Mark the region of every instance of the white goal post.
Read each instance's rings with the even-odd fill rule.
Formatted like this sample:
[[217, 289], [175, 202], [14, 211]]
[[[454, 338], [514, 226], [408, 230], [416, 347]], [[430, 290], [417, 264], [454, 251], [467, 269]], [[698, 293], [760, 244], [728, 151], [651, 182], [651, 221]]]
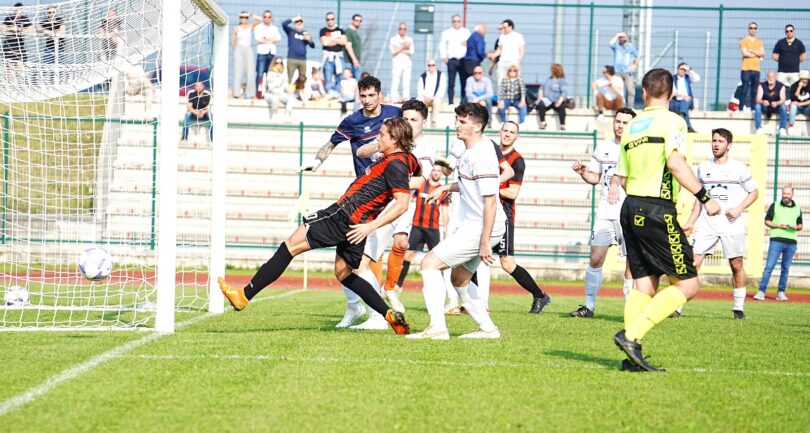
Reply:
[[[216, 284], [216, 276], [224, 274], [227, 80], [228, 74], [228, 18], [213, 0], [68, 0], [51, 4], [19, 7], [0, 7], [3, 22], [0, 37], [0, 131], [2, 135], [2, 202], [0, 206], [0, 292], [27, 293], [29, 299], [7, 300], [0, 307], [0, 330], [154, 330], [173, 333], [176, 314], [223, 311], [223, 298]], [[76, 263], [83, 249], [95, 246], [107, 249], [116, 263], [110, 276], [97, 282], [82, 278]], [[184, 122], [185, 97], [199, 80], [211, 93], [211, 118]]]

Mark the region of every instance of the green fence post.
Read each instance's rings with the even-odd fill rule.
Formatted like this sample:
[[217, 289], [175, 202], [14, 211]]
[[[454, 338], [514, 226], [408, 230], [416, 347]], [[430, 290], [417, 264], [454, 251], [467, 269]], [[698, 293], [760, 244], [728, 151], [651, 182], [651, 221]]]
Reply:
[[9, 162], [9, 142], [10, 112], [5, 112], [3, 115], [3, 175], [4, 183], [3, 181], [2, 220], [2, 225], [0, 239], [4, 245], [6, 241], [6, 225], [8, 204]]
[[[449, 149], [450, 131], [449, 126], [445, 126], [445, 157], [449, 156]], [[445, 183], [448, 183], [448, 176], [445, 176]]]
[[156, 234], [155, 228], [156, 226], [156, 200], [157, 164], [158, 136], [158, 122], [156, 119], [153, 123], [153, 151], [152, 158], [153, 156], [152, 167], [152, 186], [151, 209], [151, 222], [150, 220], [151, 228], [149, 245], [150, 243], [150, 250], [155, 250]]
[[[591, 198], [591, 213], [590, 224], [591, 232], [593, 233], [595, 223], [596, 203], [595, 199], [596, 191], [596, 185], [592, 185]], [[596, 130], [594, 129], [592, 139], [592, 152], [595, 151], [597, 144], [597, 139], [598, 139]]]
[[[299, 166], [303, 166], [303, 157], [304, 135], [304, 123], [299, 121]], [[303, 171], [299, 171], [298, 178], [298, 199], [301, 200], [301, 196], [303, 189]], [[299, 210], [297, 220], [299, 226], [301, 223], [301, 214]]]
[[594, 41], [593, 42], [594, 24], [594, 3], [590, 2], [589, 13], [589, 36], [588, 53], [587, 76], [585, 80], [586, 90], [586, 108], [591, 108], [591, 98], [590, 100], [591, 93], [591, 89], [590, 82], [592, 75], [592, 57]]
[[341, 12], [342, 2], [341, 0], [337, 0], [336, 13], [336, 24], [340, 25], [341, 19]]
[[779, 163], [780, 145], [781, 137], [778, 133], [776, 136], [775, 143], [774, 169], [773, 187], [773, 202], [777, 201], [779, 186], [778, 179]]
[[714, 111], [719, 109], [719, 95], [720, 91], [721, 69], [722, 48], [724, 8], [720, 3], [719, 10], [718, 31], [716, 63], [716, 71], [714, 107]]

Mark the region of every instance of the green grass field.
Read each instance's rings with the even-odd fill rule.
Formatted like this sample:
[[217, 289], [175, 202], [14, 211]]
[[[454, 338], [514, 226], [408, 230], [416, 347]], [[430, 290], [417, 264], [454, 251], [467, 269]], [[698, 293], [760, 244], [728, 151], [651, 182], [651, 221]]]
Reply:
[[[669, 368], [667, 373], [627, 373], [616, 370], [623, 355], [612, 344], [612, 335], [621, 328], [621, 299], [600, 299], [595, 320], [567, 318], [581, 298], [557, 296], [541, 317], [529, 316], [527, 296], [496, 295], [492, 301], [493, 316], [504, 337], [495, 341], [409, 341], [390, 332], [339, 331], [332, 328], [343, 312], [342, 294], [335, 291], [266, 291], [245, 312], [214, 316], [180, 313], [177, 333], [165, 336], [139, 332], [36, 332], [0, 333], [0, 359], [4, 373], [0, 382], [0, 432], [148, 432], [342, 431], [429, 432], [550, 431], [795, 432], [808, 430], [810, 398], [810, 304], [747, 302], [747, 321], [732, 321], [729, 302], [701, 301], [688, 305], [684, 318], [663, 322], [645, 338], [645, 352], [654, 364]], [[414, 329], [425, 327], [427, 319], [420, 293], [407, 293], [404, 297]], [[471, 319], [464, 316], [447, 319], [453, 337], [475, 328]]]

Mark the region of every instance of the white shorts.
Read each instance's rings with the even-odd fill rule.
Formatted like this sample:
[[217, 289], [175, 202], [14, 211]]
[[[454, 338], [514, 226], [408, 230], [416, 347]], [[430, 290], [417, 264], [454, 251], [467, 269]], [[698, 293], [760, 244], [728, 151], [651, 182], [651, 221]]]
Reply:
[[721, 242], [724, 256], [729, 259], [744, 256], [746, 252], [746, 243], [747, 237], [745, 233], [733, 234], [720, 234], [712, 233], [707, 230], [702, 230], [695, 233], [692, 244], [693, 250], [693, 254], [706, 255], [714, 254], [718, 242]]
[[[450, 234], [431, 251], [444, 263], [453, 268], [462, 266], [473, 274], [480, 264], [479, 248], [481, 235], [480, 231], [474, 230], [456, 230], [454, 233]], [[496, 223], [493, 228], [490, 238], [490, 247], [494, 248], [500, 241], [504, 234], [505, 229], [505, 225]]]
[[[415, 206], [409, 205], [408, 210], [394, 221], [379, 228], [373, 232], [367, 237], [364, 249], [364, 255], [369, 256], [373, 262], [377, 262], [380, 258], [391, 240], [393, 235], [399, 233], [409, 234], [412, 226], [413, 217], [415, 210]], [[389, 207], [393, 206], [393, 200], [386, 208], [383, 212], [387, 212]]]
[[622, 257], [626, 257], [627, 252], [625, 242], [624, 244], [622, 228], [619, 220], [615, 220], [597, 219], [594, 224], [591, 239], [591, 246], [604, 246], [619, 245], [621, 248], [621, 253]]

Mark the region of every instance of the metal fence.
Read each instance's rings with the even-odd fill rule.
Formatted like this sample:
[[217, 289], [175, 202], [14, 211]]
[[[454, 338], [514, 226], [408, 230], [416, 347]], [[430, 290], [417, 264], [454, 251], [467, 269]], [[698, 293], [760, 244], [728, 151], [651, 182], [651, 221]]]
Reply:
[[[738, 84], [741, 59], [739, 40], [746, 35], [748, 22], [757, 21], [765, 52], [761, 70], [776, 69], [776, 63], [769, 58], [777, 39], [784, 38], [784, 26], [789, 23], [796, 25], [798, 38], [810, 42], [810, 9], [766, 9], [730, 7], [691, 7], [661, 6], [649, 7], [614, 5], [537, 3], [528, 1], [447, 1], [431, 2], [415, 0], [388, 1], [354, 0], [323, 1], [305, 0], [293, 4], [273, 4], [274, 23], [279, 26], [284, 19], [299, 13], [305, 18], [305, 29], [315, 35], [324, 24], [324, 14], [329, 11], [336, 12], [340, 26], [346, 26], [354, 13], [361, 13], [365, 19], [359, 30], [363, 43], [363, 69], [381, 78], [387, 90], [390, 83], [391, 56], [388, 47], [388, 39], [395, 34], [398, 22], [406, 22], [417, 48], [413, 61], [411, 93], [415, 93], [417, 77], [425, 70], [426, 59], [437, 56], [437, 45], [442, 31], [450, 26], [452, 14], [463, 15], [468, 29], [485, 22], [489, 29], [486, 40], [488, 50], [494, 49], [498, 23], [507, 18], [514, 21], [516, 30], [523, 34], [527, 44], [522, 74], [527, 83], [542, 82], [549, 74], [549, 65], [555, 62], [563, 64], [572, 94], [590, 102], [590, 82], [601, 75], [601, 66], [614, 63], [609, 41], [619, 31], [629, 31], [631, 41], [642, 54], [642, 72], [655, 66], [673, 70], [680, 61], [688, 62], [703, 80], [693, 88], [699, 109], [724, 109]], [[421, 3], [435, 6], [433, 34], [413, 34], [415, 9]], [[239, 10], [245, 9], [258, 12], [269, 6], [260, 0], [223, 0], [222, 4], [235, 26]], [[316, 42], [316, 48], [309, 51], [309, 60], [321, 60], [320, 44]], [[278, 43], [279, 55], [287, 56], [286, 36]]]

